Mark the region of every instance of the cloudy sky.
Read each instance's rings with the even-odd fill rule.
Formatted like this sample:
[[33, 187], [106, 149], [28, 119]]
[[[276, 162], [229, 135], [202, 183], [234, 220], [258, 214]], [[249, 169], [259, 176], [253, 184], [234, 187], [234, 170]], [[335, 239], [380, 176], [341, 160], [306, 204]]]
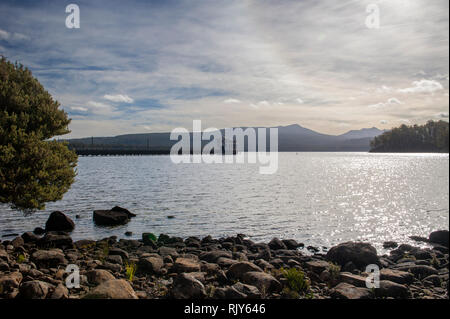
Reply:
[[[202, 119], [203, 127], [258, 126], [286, 125], [295, 123], [324, 133], [335, 134], [364, 127], [390, 128], [405, 123], [422, 123], [430, 119], [448, 119], [449, 105], [449, 0], [441, 0], [221, 0], [90, 1], [15, 1], [1, 0], [0, 5], [0, 54], [26, 65], [63, 107], [72, 119], [70, 137], [115, 135], [125, 133], [169, 131], [177, 127], [191, 128], [193, 119]], [[65, 25], [67, 14], [64, 9], [70, 3], [76, 3], [80, 9], [80, 29], [68, 29]], [[367, 7], [370, 3], [377, 5], [380, 11], [380, 28], [367, 28]]]

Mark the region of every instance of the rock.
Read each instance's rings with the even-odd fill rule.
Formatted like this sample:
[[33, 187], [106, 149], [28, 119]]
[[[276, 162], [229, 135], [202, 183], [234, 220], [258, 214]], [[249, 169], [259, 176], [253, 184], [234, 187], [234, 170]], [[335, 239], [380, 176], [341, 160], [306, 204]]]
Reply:
[[38, 250], [32, 254], [31, 258], [35, 264], [36, 263], [38, 266], [45, 267], [56, 267], [59, 265], [63, 264], [63, 265], [67, 264], [67, 260], [66, 260], [64, 255], [61, 251], [57, 250]]
[[227, 251], [217, 250], [212, 250], [214, 251], [205, 252], [200, 254], [200, 259], [212, 263], [216, 263], [219, 258], [221, 257], [230, 258], [231, 260], [232, 256], [232, 253]]
[[39, 241], [40, 239], [41, 238], [32, 232], [25, 232], [25, 233], [21, 235], [25, 243], [35, 243]]
[[45, 299], [49, 291], [50, 287], [48, 283], [42, 281], [34, 280], [35, 281], [30, 281], [26, 282], [21, 285], [19, 290], [20, 292], [20, 296], [25, 299]]
[[116, 279], [109, 271], [101, 269], [95, 269], [90, 271], [89, 271], [85, 274], [89, 283], [97, 285], [107, 281]]
[[129, 237], [133, 235], [133, 232], [129, 231], [126, 231], [125, 234], [125, 236]]
[[15, 239], [11, 241], [11, 245], [16, 249], [24, 245], [24, 243], [25, 243], [23, 238], [21, 237], [16, 237]]
[[50, 299], [68, 299], [69, 295], [69, 292], [67, 288], [62, 284], [58, 284], [56, 288], [54, 290], [50, 295]]
[[117, 255], [122, 257], [123, 259], [128, 260], [129, 258], [129, 254], [125, 250], [118, 248], [109, 248], [108, 254], [111, 255]]
[[4, 250], [0, 248], [0, 260], [2, 260], [6, 262], [7, 263], [9, 263], [9, 254]]
[[281, 291], [282, 287], [279, 281], [275, 279], [272, 275], [263, 272], [255, 271], [251, 271], [244, 274], [242, 279], [244, 283], [257, 287], [261, 292], [270, 293], [277, 293]]
[[339, 276], [339, 280], [342, 282], [350, 284], [357, 287], [366, 287], [366, 278], [361, 276], [346, 272], [341, 272]]
[[338, 264], [342, 266], [351, 261], [360, 269], [365, 269], [368, 265], [373, 264], [381, 265], [375, 248], [368, 243], [350, 242], [346, 242], [333, 247], [329, 250], [326, 256], [327, 259]]
[[429, 236], [429, 241], [432, 243], [436, 243], [444, 246], [448, 248], [449, 246], [449, 231], [447, 230], [439, 230], [441, 231], [436, 231], [431, 233]]
[[123, 271], [122, 270], [122, 266], [118, 264], [113, 263], [106, 261], [101, 265], [98, 267], [101, 269], [105, 269], [110, 270], [114, 273]]
[[243, 280], [242, 279], [246, 272], [264, 272], [261, 268], [250, 262], [239, 262], [230, 266], [230, 267], [226, 273], [227, 277], [228, 278], [232, 280], [237, 279]]
[[18, 288], [23, 278], [23, 275], [19, 272], [14, 272], [1, 276], [0, 277], [0, 287], [2, 287], [3, 293], [12, 291], [13, 289]]
[[121, 265], [123, 264], [123, 260], [121, 256], [119, 255], [110, 255], [107, 257], [107, 261], [113, 263], [113, 264], [117, 264]]
[[177, 299], [200, 299], [206, 297], [206, 293], [204, 285], [200, 281], [196, 279], [191, 274], [181, 273], [175, 278], [172, 290], [172, 296]]
[[111, 211], [113, 211], [117, 212], [126, 213], [129, 219], [130, 218], [136, 217], [136, 214], [132, 213], [128, 210], [124, 208], [117, 206], [116, 206], [111, 209]]
[[398, 247], [398, 243], [394, 241], [388, 241], [383, 243], [383, 248], [388, 249], [394, 249]]
[[198, 272], [200, 271], [200, 267], [199, 263], [194, 260], [186, 258], [182, 258], [181, 257], [177, 258], [173, 266], [174, 271], [178, 273], [183, 273], [183, 272], [187, 273], [192, 272]]
[[270, 270], [274, 268], [273, 265], [266, 261], [267, 260], [261, 259], [259, 259], [254, 263], [262, 269], [265, 270]]
[[231, 287], [232, 288], [233, 288], [237, 291], [245, 295], [247, 298], [252, 299], [259, 299], [261, 298], [261, 294], [257, 287], [250, 285], [245, 284], [238, 282]]
[[311, 270], [317, 274], [319, 274], [323, 272], [324, 270], [328, 269], [330, 265], [327, 261], [319, 260], [314, 260], [306, 262], [306, 267], [307, 267]]
[[429, 242], [428, 238], [423, 237], [419, 236], [410, 236], [409, 238], [412, 240], [419, 242]]
[[45, 228], [46, 232], [53, 231], [68, 231], [68, 232], [72, 231], [75, 227], [75, 225], [73, 221], [63, 213], [59, 211], [55, 211], [50, 214], [50, 215], [46, 223], [46, 224]]
[[138, 270], [141, 271], [148, 273], [159, 273], [164, 264], [163, 259], [160, 257], [149, 257], [145, 258], [140, 258], [138, 266]]
[[233, 259], [222, 257], [221, 257], [217, 260], [217, 264], [221, 267], [224, 268], [228, 268], [232, 265], [238, 263], [239, 261]]
[[176, 258], [180, 255], [179, 254], [175, 248], [163, 246], [158, 249], [159, 256], [160, 255], [164, 257], [165, 256], [171, 256], [172, 258]]
[[441, 287], [442, 283], [441, 277], [440, 277], [437, 275], [431, 275], [423, 279], [423, 282], [428, 282], [432, 284], [430, 285], [437, 287]]
[[75, 242], [74, 245], [76, 248], [81, 249], [87, 249], [96, 245], [96, 242], [93, 240], [87, 239], [83, 239], [85, 240], [80, 240]]
[[410, 273], [408, 272], [391, 269], [384, 268], [380, 270], [380, 278], [381, 280], [385, 280], [393, 282], [400, 284], [411, 284], [414, 280], [414, 276]]
[[9, 269], [9, 264], [7, 262], [0, 260], [0, 272], [8, 272], [10, 268]]
[[239, 291], [234, 287], [226, 287], [224, 291], [224, 299], [233, 299], [231, 300], [246, 299], [247, 297], [248, 296], [244, 293]]
[[385, 280], [381, 280], [379, 288], [375, 288], [375, 294], [377, 297], [381, 297], [404, 298], [408, 298], [410, 294], [408, 288], [405, 286], [400, 284]]
[[356, 287], [350, 284], [346, 283], [341, 283], [339, 284], [333, 288], [330, 293], [333, 298], [344, 299], [368, 299], [372, 296], [371, 292], [368, 288]]
[[37, 235], [43, 235], [45, 233], [45, 229], [44, 229], [40, 227], [36, 227], [33, 231], [34, 234]]
[[40, 239], [39, 240], [37, 244], [41, 247], [52, 248], [61, 248], [63, 249], [68, 248], [72, 248], [73, 246], [73, 242], [71, 238], [67, 233], [61, 232], [47, 232], [45, 236]]
[[86, 299], [138, 299], [137, 295], [131, 286], [126, 280], [122, 279], [115, 279], [113, 280], [105, 281], [93, 289], [87, 294], [83, 297]]
[[272, 250], [287, 249], [286, 245], [279, 239], [277, 238], [273, 238], [268, 244], [268, 245]]
[[96, 225], [103, 226], [111, 226], [122, 225], [128, 223], [130, 219], [129, 218], [128, 214], [126, 212], [109, 210], [95, 210], [93, 213], [93, 218]]
[[299, 246], [298, 242], [292, 239], [285, 239], [281, 241], [283, 242], [283, 244], [288, 248], [286, 249], [290, 249], [293, 250], [298, 248]]
[[349, 272], [353, 272], [358, 269], [357, 268], [355, 264], [351, 261], [347, 262], [342, 268], [342, 271]]
[[331, 273], [327, 270], [325, 270], [320, 274], [319, 279], [324, 282], [327, 282], [331, 280]]
[[434, 268], [430, 266], [422, 265], [409, 265], [405, 266], [401, 266], [395, 269], [403, 271], [410, 272], [415, 276], [419, 278], [424, 278], [429, 276], [432, 275], [438, 274], [438, 271]]

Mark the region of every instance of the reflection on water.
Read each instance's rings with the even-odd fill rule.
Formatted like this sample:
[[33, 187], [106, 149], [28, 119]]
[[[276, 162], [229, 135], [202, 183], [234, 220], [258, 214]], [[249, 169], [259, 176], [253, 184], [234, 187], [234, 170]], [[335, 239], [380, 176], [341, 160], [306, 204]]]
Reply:
[[[61, 210], [68, 214], [77, 224], [72, 238], [101, 238], [113, 235], [123, 238], [126, 231], [133, 231], [133, 238], [139, 238], [142, 232], [165, 233], [182, 237], [211, 235], [217, 237], [242, 233], [251, 236], [254, 241], [269, 240], [274, 236], [296, 239], [308, 245], [327, 246], [349, 240], [361, 240], [373, 242], [379, 249], [384, 240], [407, 242], [410, 235], [425, 236], [436, 229], [448, 229], [449, 217], [449, 155], [410, 154], [324, 153], [279, 153], [279, 171], [273, 175], [260, 175], [256, 164], [173, 164], [168, 156], [98, 157], [80, 157], [77, 180], [61, 202], [47, 204], [47, 210], [28, 217], [3, 207], [0, 222], [0, 235], [19, 233], [43, 226], [50, 211]], [[125, 207], [139, 215], [128, 224], [115, 228], [97, 228], [92, 221], [92, 211], [96, 209], [107, 209], [116, 205]], [[175, 219], [167, 219], [172, 214]], [[75, 220], [77, 214], [82, 217]]]

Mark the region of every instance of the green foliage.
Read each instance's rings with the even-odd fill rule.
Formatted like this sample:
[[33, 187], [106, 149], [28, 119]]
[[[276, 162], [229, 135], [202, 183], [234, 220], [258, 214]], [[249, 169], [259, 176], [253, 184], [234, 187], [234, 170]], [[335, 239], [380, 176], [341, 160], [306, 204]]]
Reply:
[[17, 263], [22, 263], [26, 261], [26, 257], [22, 254], [19, 254], [17, 257]]
[[374, 138], [371, 143], [371, 152], [449, 152], [449, 123], [442, 121], [430, 121], [426, 124], [421, 126], [417, 125], [409, 126], [403, 125], [399, 128], [395, 128], [390, 131], [386, 132], [379, 136]]
[[157, 237], [152, 233], [143, 233], [142, 235], [142, 239], [145, 245], [149, 245], [156, 244], [157, 240]]
[[133, 262], [129, 263], [126, 263], [125, 266], [126, 272], [126, 276], [128, 280], [128, 281], [132, 282], [137, 269], [137, 265]]
[[14, 208], [29, 211], [37, 209], [44, 209], [47, 202], [60, 200], [70, 187], [74, 180], [77, 157], [75, 153], [69, 150], [66, 144], [55, 141], [49, 141], [52, 137], [68, 133], [68, 125], [70, 121], [64, 111], [59, 109], [59, 105], [43, 87], [27, 68], [9, 62], [1, 56], [0, 61], [0, 203], [8, 203]]
[[297, 293], [310, 291], [309, 290], [310, 288], [310, 284], [305, 275], [304, 272], [295, 268], [291, 268], [286, 270], [281, 268], [283, 275], [287, 280], [288, 285], [291, 290], [297, 292]]

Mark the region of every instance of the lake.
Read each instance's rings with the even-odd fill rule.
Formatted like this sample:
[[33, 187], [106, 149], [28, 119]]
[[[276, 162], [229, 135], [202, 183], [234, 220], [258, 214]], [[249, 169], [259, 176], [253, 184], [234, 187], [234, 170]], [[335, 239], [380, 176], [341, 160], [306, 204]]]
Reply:
[[[307, 245], [330, 247], [335, 244], [350, 240], [369, 241], [381, 250], [383, 241], [393, 240], [402, 243], [412, 243], [408, 236], [426, 236], [434, 230], [449, 228], [449, 154], [379, 154], [357, 153], [279, 153], [279, 171], [272, 175], [260, 175], [256, 164], [173, 164], [168, 156], [79, 157], [77, 180], [63, 200], [47, 205], [46, 210], [26, 217], [21, 213], [2, 206], [0, 225], [0, 236], [32, 230], [36, 227], [43, 227], [50, 211], [61, 210], [75, 221], [76, 227], [72, 234], [73, 239], [98, 239], [114, 235], [124, 239], [126, 230], [133, 232], [132, 238], [140, 238], [142, 232], [164, 233], [182, 237], [211, 235], [216, 238], [241, 233], [248, 235], [253, 241], [267, 241], [274, 237], [295, 239]], [[114, 228], [95, 227], [92, 220], [92, 211], [98, 209], [109, 209], [116, 205], [124, 207], [139, 215], [128, 224]]]

